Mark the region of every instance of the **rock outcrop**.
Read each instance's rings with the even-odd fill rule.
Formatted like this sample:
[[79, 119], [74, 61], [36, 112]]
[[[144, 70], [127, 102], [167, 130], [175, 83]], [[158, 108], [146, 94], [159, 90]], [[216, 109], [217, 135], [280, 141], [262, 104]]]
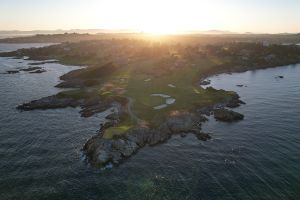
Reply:
[[241, 114], [233, 111], [222, 108], [220, 109], [215, 109], [214, 112], [214, 118], [218, 121], [228, 122], [232, 122], [242, 120], [244, 119], [244, 115]]
[[38, 74], [46, 72], [46, 70], [42, 69], [40, 69], [38, 70], [28, 72], [31, 74]]
[[[211, 138], [210, 137], [209, 134], [201, 132], [199, 124], [203, 119], [196, 116], [196, 115], [188, 113], [181, 113], [175, 116], [171, 116], [166, 122], [162, 123], [159, 127], [155, 129], [151, 129], [147, 127], [136, 127], [129, 130], [122, 135], [109, 139], [103, 138], [101, 133], [96, 136], [92, 138], [85, 144], [84, 149], [89, 160], [93, 165], [102, 167], [109, 163], [115, 165], [119, 164], [132, 155], [138, 151], [138, 150], [146, 145], [156, 145], [167, 141], [172, 135], [176, 134], [187, 133], [191, 133], [195, 134], [198, 139], [205, 141]], [[115, 116], [111, 115], [109, 118], [115, 119]]]
[[15, 74], [21, 72], [18, 70], [9, 70], [5, 72], [8, 74]]
[[121, 135], [114, 135], [110, 139], [103, 137], [105, 130], [112, 126], [116, 126], [121, 120], [121, 118], [126, 111], [125, 106], [128, 102], [118, 103], [121, 100], [109, 99], [103, 100], [98, 96], [89, 94], [88, 96], [80, 93], [79, 97], [75, 92], [75, 96], [72, 98], [67, 95], [55, 95], [43, 98], [26, 103], [17, 107], [19, 110], [49, 109], [71, 107], [79, 107], [83, 108], [80, 112], [82, 117], [89, 117], [97, 113], [105, 111], [109, 108], [113, 107], [110, 114], [106, 116], [106, 122], [102, 124], [100, 129], [97, 135], [88, 140], [84, 146], [84, 150], [88, 159], [93, 165], [102, 167], [107, 165], [107, 164], [118, 165], [131, 156], [135, 154], [138, 150], [146, 145], [153, 146], [168, 141], [173, 135], [177, 134], [183, 136], [190, 133], [194, 134], [199, 140], [205, 141], [210, 139], [210, 135], [201, 131], [201, 124], [208, 120], [204, 115], [214, 114], [215, 118], [220, 121], [231, 122], [243, 119], [244, 116], [236, 112], [225, 109], [225, 107], [236, 107], [243, 103], [237, 94], [233, 95], [225, 102], [199, 109], [195, 112], [185, 112], [173, 111], [167, 119], [155, 128], [150, 128], [145, 125], [137, 126], [130, 129]]
[[24, 71], [28, 72], [37, 70], [41, 70], [43, 68], [39, 67], [29, 67], [27, 68], [22, 69], [19, 71]]
[[34, 100], [28, 103], [24, 103], [24, 104], [18, 106], [17, 109], [25, 111], [40, 109], [42, 110], [49, 109], [62, 108], [71, 107], [75, 107], [79, 106], [82, 102], [83, 101], [73, 99], [71, 98], [60, 98], [56, 95], [51, 96], [46, 97], [36, 100]]
[[242, 104], [245, 104], [245, 101], [244, 103], [241, 99], [240, 101], [240, 97], [239, 95], [235, 93], [228, 102], [225, 103], [225, 106], [229, 108], [234, 108], [238, 107]]

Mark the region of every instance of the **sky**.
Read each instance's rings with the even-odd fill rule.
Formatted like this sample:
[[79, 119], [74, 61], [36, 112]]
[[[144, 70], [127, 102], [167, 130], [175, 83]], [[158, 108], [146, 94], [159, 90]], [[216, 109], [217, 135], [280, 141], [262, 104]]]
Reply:
[[148, 32], [167, 33], [189, 31], [220, 30], [236, 32], [272, 33], [295, 32], [300, 32], [300, 0], [0, 0], [0, 30], [30, 30], [83, 29], [133, 29], [139, 31]]

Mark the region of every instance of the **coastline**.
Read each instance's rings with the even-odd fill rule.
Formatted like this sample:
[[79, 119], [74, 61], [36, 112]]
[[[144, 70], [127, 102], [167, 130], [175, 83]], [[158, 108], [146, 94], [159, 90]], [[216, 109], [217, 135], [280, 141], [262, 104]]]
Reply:
[[[212, 116], [202, 126], [203, 132], [210, 133], [212, 138], [206, 142], [200, 141], [192, 134], [182, 137], [176, 134], [166, 143], [152, 147], [146, 146], [117, 167], [108, 166], [106, 170], [96, 168], [84, 160], [82, 146], [87, 140], [95, 135], [98, 129], [99, 119], [104, 117], [101, 113], [89, 118], [82, 118], [78, 116], [79, 109], [60, 109], [19, 113], [13, 108], [23, 100], [15, 100], [7, 104], [7, 98], [3, 98], [2, 105], [9, 105], [9, 108], [2, 107], [3, 113], [11, 120], [4, 123], [1, 144], [7, 145], [16, 138], [22, 138], [16, 142], [10, 151], [1, 151], [5, 153], [2, 164], [4, 183], [12, 188], [3, 193], [9, 197], [13, 194], [19, 198], [43, 198], [53, 194], [54, 189], [56, 198], [67, 198], [63, 195], [72, 188], [76, 187], [78, 192], [67, 197], [68, 199], [81, 198], [86, 198], [86, 194], [100, 196], [107, 200], [113, 197], [106, 192], [109, 191], [123, 198], [128, 197], [128, 184], [134, 184], [134, 197], [141, 198], [145, 195], [145, 191], [158, 191], [155, 197], [159, 198], [165, 195], [164, 188], [177, 187], [167, 195], [171, 198], [186, 197], [187, 192], [203, 199], [203, 194], [214, 196], [221, 182], [227, 191], [236, 191], [239, 183], [244, 185], [239, 191], [239, 198], [248, 197], [248, 192], [254, 193], [258, 197], [268, 191], [272, 194], [268, 186], [261, 187], [262, 182], [257, 175], [282, 194], [287, 190], [292, 191], [289, 196], [294, 198], [299, 191], [296, 186], [293, 191], [284, 181], [295, 181], [299, 171], [292, 166], [299, 165], [291, 159], [298, 155], [299, 138], [297, 122], [299, 118], [299, 112], [293, 108], [298, 106], [299, 90], [293, 90], [299, 87], [299, 65], [292, 66], [275, 69], [260, 70], [255, 73], [249, 72], [240, 74], [220, 75], [214, 78], [208, 77], [212, 81], [211, 85], [217, 89], [233, 90], [239, 92], [241, 99], [248, 104], [233, 110], [245, 114], [246, 120], [231, 124], [216, 122]], [[30, 87], [26, 87], [28, 92], [20, 93], [7, 85], [2, 85], [2, 88], [7, 88], [13, 93], [22, 94], [20, 99], [30, 100]], [[25, 169], [29, 166], [37, 166], [34, 171], [38, 183], [43, 182], [47, 184], [42, 187], [32, 183], [32, 173]], [[20, 75], [1, 75], [5, 80], [13, 82]], [[45, 92], [40, 95], [35, 89], [36, 97], [43, 97], [49, 93]], [[249, 88], [240, 88], [235, 86], [240, 83], [245, 84]], [[284, 75], [285, 79], [275, 79], [275, 75]], [[25, 187], [29, 192], [18, 191], [20, 187]], [[51, 90], [43, 83], [42, 90]], [[145, 187], [144, 182], [156, 184]], [[15, 175], [15, 167], [22, 169]], [[31, 189], [38, 190], [38, 194], [30, 192]], [[39, 78], [48, 74], [34, 75]], [[230, 177], [224, 180], [225, 172]], [[223, 189], [218, 194], [223, 197]], [[50, 83], [52, 89], [56, 82]], [[262, 82], [268, 84], [260, 87]], [[8, 98], [14, 94], [7, 93]], [[214, 190], [206, 190], [207, 186]], [[23, 179], [15, 180], [16, 176]], [[51, 170], [45, 175], [45, 170]], [[278, 172], [283, 175], [278, 178]], [[65, 181], [69, 184], [59, 184]], [[24, 181], [29, 183], [24, 186]]]
[[[108, 99], [108, 101], [104, 101], [96, 97], [87, 95], [84, 99], [81, 99], [82, 95], [81, 93], [78, 99], [59, 97], [56, 95], [38, 100], [20, 106], [17, 108], [23, 110], [46, 109], [72, 107], [81, 107], [82, 109], [81, 113], [83, 117], [88, 117], [108, 109], [113, 105], [119, 105], [114, 109], [118, 112], [112, 117], [108, 123], [101, 125], [100, 129], [100, 133], [92, 138], [84, 145], [84, 149], [87, 154], [90, 161], [97, 166], [103, 166], [107, 164], [111, 164], [118, 165], [126, 159], [137, 152], [141, 148], [146, 145], [155, 145], [167, 141], [173, 134], [179, 134], [194, 133], [200, 140], [206, 140], [210, 138], [209, 134], [201, 132], [201, 123], [207, 119], [202, 115], [209, 115], [217, 111], [218, 113], [216, 118], [222, 121], [230, 122], [243, 119], [243, 115], [223, 109], [226, 107], [233, 108], [238, 106], [242, 103], [239, 99], [239, 97], [235, 92], [232, 100], [231, 98], [228, 102], [222, 102], [206, 107], [202, 107], [200, 113], [194, 112], [175, 113], [173, 117], [168, 118], [164, 121], [155, 129], [149, 128], [142, 126], [141, 127], [137, 126], [127, 131], [119, 137], [112, 137], [111, 139], [103, 138], [103, 133], [106, 129], [114, 126], [118, 124], [124, 112], [124, 108], [128, 102], [126, 101], [120, 104], [121, 103], [113, 99]], [[208, 77], [225, 72], [226, 73], [240, 72], [254, 69], [252, 67], [239, 68], [222, 69], [211, 72], [204, 73], [203, 77]], [[276, 66], [258, 66], [255, 69], [261, 69], [270, 68]], [[84, 69], [80, 69], [67, 73], [70, 74], [74, 74], [74, 71], [80, 72]], [[65, 74], [61, 78], [69, 75]], [[199, 81], [204, 78], [199, 77]], [[212, 87], [210, 90], [214, 90]]]
[[[92, 163], [95, 166], [101, 167], [112, 166], [110, 165], [117, 166], [138, 152], [138, 150], [146, 145], [154, 146], [168, 141], [173, 135], [179, 134], [183, 138], [187, 134], [194, 134], [200, 140], [206, 141], [210, 139], [211, 137], [209, 133], [205, 133], [201, 131], [201, 125], [207, 121], [206, 116], [214, 115], [214, 111], [225, 109], [226, 107], [231, 108], [235, 108], [245, 103], [239, 100], [239, 96], [231, 102], [221, 103], [202, 108], [196, 112], [199, 116], [195, 117], [194, 113], [183, 113], [183, 115], [176, 116], [175, 119], [170, 118], [169, 120], [175, 120], [176, 127], [175, 130], [170, 129], [166, 122], [163, 122], [161, 127], [157, 130], [152, 130], [145, 127], [136, 127], [124, 135], [124, 137], [109, 139], [102, 138], [105, 129], [115, 125], [119, 120], [119, 116], [109, 117], [117, 113], [111, 112], [105, 117], [108, 121], [104, 124], [100, 124], [100, 128], [97, 134], [91, 138], [84, 144], [83, 149], [86, 154], [88, 161]], [[40, 107], [27, 109], [25, 104], [19, 106], [16, 108], [22, 110], [47, 109], [71, 107], [75, 108], [79, 106], [83, 108], [80, 112], [82, 117], [88, 117], [93, 115], [94, 113], [103, 112], [111, 107], [111, 104], [104, 104], [99, 103], [100, 99], [90, 99], [86, 110], [83, 109], [85, 107], [82, 101], [74, 101], [70, 99], [63, 100], [62, 102], [54, 103], [55, 101], [49, 101], [49, 96], [41, 99], [46, 100], [46, 104]], [[253, 70], [222, 72], [213, 73], [203, 78], [198, 79], [200, 80], [206, 80], [211, 77], [223, 74], [240, 73], [248, 71], [262, 70], [270, 68], [284, 67], [282, 66], [270, 67], [258, 68]], [[116, 110], [121, 113], [121, 106], [116, 102], [112, 102], [117, 106], [112, 108], [112, 110]], [[196, 127], [192, 124], [184, 124], [184, 121], [198, 121]], [[219, 121], [232, 122], [237, 120], [232, 119], [228, 120], [221, 117]], [[239, 113], [234, 113], [234, 115], [238, 115], [237, 121], [243, 119], [243, 115], [239, 115]], [[101, 150], [99, 156], [99, 146]], [[96, 109], [92, 107], [96, 105]], [[94, 147], [96, 143], [98, 147]], [[51, 99], [54, 96], [50, 96]]]
[[239, 100], [239, 96], [237, 94], [227, 102], [222, 102], [199, 109], [195, 112], [183, 113], [177, 113], [172, 117], [168, 118], [165, 122], [162, 122], [158, 129], [153, 129], [141, 126], [128, 130], [124, 135], [110, 139], [103, 138], [103, 132], [107, 129], [119, 123], [122, 112], [122, 105], [117, 102], [101, 102], [101, 99], [94, 97], [84, 100], [80, 99], [79, 100], [67, 98], [57, 98], [57, 95], [47, 97], [17, 106], [17, 109], [26, 111], [39, 109], [43, 110], [48, 109], [53, 109], [71, 107], [79, 107], [83, 108], [80, 112], [82, 117], [89, 117], [97, 113], [107, 110], [111, 110], [105, 118], [107, 119], [106, 123], [100, 124], [100, 128], [97, 134], [91, 138], [84, 144], [83, 149], [86, 154], [88, 159], [94, 166], [103, 167], [107, 165], [112, 165], [116, 166], [122, 163], [127, 159], [138, 152], [138, 150], [146, 145], [154, 146], [166, 142], [174, 135], [178, 134], [183, 137], [187, 134], [193, 134], [200, 140], [206, 141], [211, 138], [210, 134], [201, 131], [201, 124], [208, 120], [205, 116], [214, 115], [215, 111], [221, 113], [216, 119], [226, 122], [231, 122], [238, 121], [243, 119], [243, 115], [226, 109], [224, 107], [235, 108], [245, 103]]

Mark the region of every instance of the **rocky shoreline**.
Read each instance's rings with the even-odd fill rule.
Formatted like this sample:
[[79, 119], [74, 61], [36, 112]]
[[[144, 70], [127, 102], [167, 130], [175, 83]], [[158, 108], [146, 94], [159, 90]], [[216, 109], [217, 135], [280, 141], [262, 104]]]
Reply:
[[71, 107], [73, 108], [78, 107], [82, 108], [81, 109], [80, 113], [82, 117], [89, 117], [94, 115], [94, 114], [102, 112], [113, 106], [118, 108], [119, 103], [115, 102], [102, 101], [99, 97], [90, 97], [85, 99], [83, 98], [78, 99], [61, 97], [58, 93], [57, 95], [54, 95], [46, 97], [36, 100], [17, 106], [17, 109], [21, 111], [40, 110], [55, 109]]
[[117, 166], [128, 158], [137, 153], [139, 149], [147, 145], [152, 146], [162, 143], [167, 142], [173, 135], [177, 134], [184, 136], [187, 134], [193, 134], [200, 140], [205, 141], [211, 138], [210, 134], [202, 132], [201, 125], [208, 119], [205, 117], [213, 114], [216, 120], [226, 122], [233, 122], [244, 119], [243, 115], [227, 109], [225, 108], [235, 108], [245, 103], [240, 100], [239, 94], [233, 95], [231, 99], [225, 102], [199, 109], [194, 112], [176, 112], [156, 128], [151, 128], [142, 125], [130, 129], [125, 133], [121, 135], [117, 135], [110, 139], [104, 138], [103, 135], [106, 129], [117, 125], [121, 116], [125, 111], [125, 107], [116, 101], [111, 101], [103, 100], [97, 96], [93, 96], [86, 98], [80, 98], [78, 99], [62, 97], [58, 94], [52, 96], [46, 97], [26, 103], [18, 106], [17, 109], [24, 111], [42, 109], [40, 110], [73, 107], [81, 107], [80, 113], [82, 117], [89, 117], [93, 115], [104, 111], [110, 108], [113, 112], [106, 117], [106, 123], [100, 125], [100, 130], [96, 135], [87, 141], [83, 148], [88, 160], [93, 166], [104, 167], [108, 164]]
[[[130, 129], [124, 134], [111, 138], [113, 139], [102, 138], [106, 128], [116, 125], [114, 120], [119, 117], [113, 117], [112, 120], [101, 126], [101, 130], [98, 134], [87, 141], [83, 148], [88, 160], [93, 166], [104, 167], [108, 164], [116, 166], [123, 162], [128, 158], [137, 153], [139, 149], [147, 145], [152, 146], [166, 142], [174, 135], [179, 134], [183, 136], [187, 134], [193, 134], [200, 140], [205, 141], [211, 138], [210, 134], [202, 132], [201, 127], [202, 123], [207, 121], [206, 116], [213, 114], [218, 121], [229, 122], [234, 122], [245, 118], [242, 114], [226, 109], [225, 107], [235, 108], [245, 103], [240, 100], [238, 94], [231, 99], [223, 103], [199, 109], [195, 113], [185, 112], [181, 113], [179, 112], [175, 113], [171, 116], [157, 128], [151, 128], [144, 126], [137, 127]], [[118, 113], [113, 114], [118, 116]]]
[[[78, 88], [77, 92], [63, 95], [59, 94], [35, 100], [16, 107], [20, 110], [51, 109], [71, 107], [81, 107], [80, 113], [82, 117], [89, 117], [113, 107], [112, 113], [107, 117], [107, 122], [100, 125], [100, 130], [96, 135], [87, 141], [83, 148], [88, 160], [95, 166], [118, 165], [137, 152], [141, 148], [147, 145], [153, 146], [165, 142], [175, 134], [184, 135], [191, 133], [201, 140], [210, 140], [210, 135], [201, 131], [201, 124], [207, 120], [206, 116], [213, 115], [217, 121], [229, 123], [245, 119], [243, 115], [228, 109], [237, 107], [244, 103], [236, 93], [226, 94], [224, 90], [217, 94], [217, 90], [211, 87], [201, 88], [208, 99], [204, 99], [198, 104], [199, 99], [193, 100], [178, 108], [186, 111], [175, 111], [171, 113], [166, 113], [157, 125], [135, 122], [129, 125], [134, 128], [122, 130], [121, 135], [111, 134], [106, 138], [104, 133], [108, 128], [117, 127], [121, 124], [123, 114], [129, 118], [133, 116], [129, 105], [129, 98], [124, 95], [127, 78], [113, 76], [109, 83], [100, 89], [96, 87], [100, 85], [103, 80], [113, 74], [122, 74], [122, 66], [130, 66], [134, 72], [139, 70], [138, 64], [143, 65], [145, 60], [150, 61], [155, 57], [160, 58], [160, 62], [156, 64], [149, 63], [148, 70], [139, 72], [148, 77], [144, 82], [148, 82], [153, 77], [161, 77], [170, 73], [180, 73], [180, 66], [197, 66], [199, 61], [207, 61], [212, 66], [199, 69], [196, 76], [191, 76], [194, 68], [187, 68], [189, 73], [182, 75], [182, 80], [193, 77], [197, 79], [192, 84], [196, 85], [209, 86], [211, 81], [206, 78], [219, 73], [243, 72], [249, 70], [261, 69], [300, 62], [300, 49], [296, 46], [290, 46], [276, 45], [271, 48], [262, 44], [252, 43], [232, 43], [201, 47], [197, 46], [193, 49], [189, 48], [182, 49], [179, 45], [171, 46], [180, 52], [180, 56], [171, 55], [168, 47], [161, 49], [161, 45], [154, 46], [138, 41], [109, 40], [96, 42], [92, 41], [73, 44], [61, 44], [39, 49], [23, 49], [12, 52], [0, 53], [1, 56], [20, 58], [35, 60], [40, 62], [29, 63], [34, 70], [35, 65], [56, 62], [90, 67], [72, 71], [60, 77], [61, 82], [55, 87], [64, 88]], [[190, 93], [183, 93], [184, 100], [195, 93], [202, 94], [196, 88]], [[213, 57], [220, 58], [220, 64], [212, 63], [208, 58]], [[180, 79], [174, 80], [162, 83], [173, 88], [177, 86], [171, 84]], [[133, 94], [137, 97], [145, 91], [133, 89]], [[108, 49], [104, 55], [95, 53], [100, 48]], [[86, 92], [93, 90], [100, 95], [86, 96]], [[160, 50], [162, 56], [151, 54], [152, 50]], [[192, 83], [188, 81], [181, 88], [186, 88]], [[35, 73], [41, 73], [40, 69], [36, 69]], [[10, 71], [11, 75], [20, 71]], [[101, 99], [109, 96], [112, 99]], [[133, 72], [130, 77], [136, 77]], [[135, 83], [136, 79], [130, 79]], [[242, 84], [236, 87], [244, 87]], [[279, 52], [286, 52], [286, 54], [278, 53]], [[162, 67], [158, 69], [157, 64]], [[277, 76], [281, 79], [285, 77]], [[110, 87], [118, 90], [109, 89]], [[115, 48], [106, 48], [111, 46]]]
[[[77, 107], [81, 108], [80, 113], [82, 117], [89, 117], [111, 108], [112, 112], [106, 117], [106, 123], [100, 125], [100, 129], [97, 134], [86, 142], [83, 148], [87, 159], [93, 166], [104, 167], [109, 164], [110, 165], [116, 166], [123, 162], [128, 158], [135, 154], [140, 149], [147, 145], [152, 146], [166, 142], [173, 136], [177, 134], [183, 136], [187, 134], [194, 134], [200, 140], [205, 141], [211, 138], [210, 133], [204, 133], [201, 129], [201, 125], [207, 120], [206, 116], [213, 115], [217, 121], [230, 122], [238, 121], [244, 119], [243, 115], [225, 108], [235, 108], [245, 103], [240, 100], [239, 95], [235, 93], [225, 102], [197, 109], [192, 112], [175, 112], [159, 125], [155, 128], [144, 125], [138, 125], [131, 128], [121, 135], [115, 135], [110, 139], [103, 137], [106, 129], [116, 126], [121, 122], [120, 118], [126, 111], [128, 102], [122, 102], [112, 99], [103, 99], [99, 96], [92, 94], [88, 94], [83, 93], [68, 95], [59, 92], [58, 94], [46, 97], [17, 106], [17, 109], [22, 111], [56, 109], [71, 107], [73, 108]], [[55, 87], [81, 88], [87, 84], [82, 80], [78, 78], [74, 80], [73, 76], [80, 70], [74, 71], [60, 77], [64, 81]], [[20, 70], [31, 73], [43, 69], [36, 66]], [[215, 89], [211, 87], [205, 89], [213, 93]], [[205, 82], [202, 80], [201, 84], [209, 85], [209, 81]]]
[[124, 134], [118, 137], [111, 139], [107, 139], [102, 137], [102, 132], [87, 141], [87, 142], [84, 146], [84, 151], [85, 151], [89, 161], [96, 166], [102, 167], [108, 164], [118, 165], [128, 158], [134, 154], [141, 148], [147, 145], [153, 146], [167, 141], [172, 135], [177, 134], [183, 134], [192, 133], [196, 135], [198, 139], [202, 140], [206, 140], [210, 139], [209, 134], [201, 132], [201, 128], [199, 126], [203, 119], [201, 116], [197, 116], [193, 114], [187, 113], [182, 113], [177, 116], [170, 117], [167, 121], [163, 123], [157, 128], [153, 129], [146, 127], [136, 127], [131, 129]]

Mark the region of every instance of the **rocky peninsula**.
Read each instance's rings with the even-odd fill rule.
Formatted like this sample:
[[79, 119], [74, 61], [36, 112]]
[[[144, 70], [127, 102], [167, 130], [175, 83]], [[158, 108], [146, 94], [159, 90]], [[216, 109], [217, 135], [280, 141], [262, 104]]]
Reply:
[[[60, 77], [61, 81], [57, 86], [63, 88], [72, 88], [72, 90], [64, 91], [52, 96], [46, 97], [26, 103], [17, 107], [20, 110], [26, 111], [38, 109], [53, 109], [69, 107], [81, 107], [81, 117], [88, 117], [103, 111], [110, 110], [105, 123], [100, 125], [99, 132], [83, 146], [89, 161], [95, 166], [103, 167], [108, 164], [117, 165], [136, 153], [141, 148], [147, 145], [155, 145], [165, 142], [175, 134], [185, 135], [191, 133], [199, 139], [204, 141], [210, 139], [210, 134], [201, 132], [201, 124], [207, 120], [206, 116], [213, 115], [217, 121], [229, 123], [245, 119], [242, 114], [229, 110], [244, 104], [237, 93], [231, 91], [217, 90], [211, 87], [203, 88], [199, 84], [209, 85], [209, 81], [204, 79], [211, 75], [226, 72], [236, 72], [296, 63], [300, 62], [300, 48], [296, 46], [273, 45], [269, 46], [257, 43], [230, 43], [202, 46], [194, 45], [164, 44], [142, 40], [124, 39], [111, 39], [113, 40], [84, 41], [77, 43], [64, 43], [36, 49], [22, 49], [14, 52], [0, 53], [0, 56], [21, 58], [27, 56], [32, 60], [54, 60], [63, 64], [87, 66], [81, 69], [72, 71]], [[158, 107], [165, 104], [165, 107]]]

